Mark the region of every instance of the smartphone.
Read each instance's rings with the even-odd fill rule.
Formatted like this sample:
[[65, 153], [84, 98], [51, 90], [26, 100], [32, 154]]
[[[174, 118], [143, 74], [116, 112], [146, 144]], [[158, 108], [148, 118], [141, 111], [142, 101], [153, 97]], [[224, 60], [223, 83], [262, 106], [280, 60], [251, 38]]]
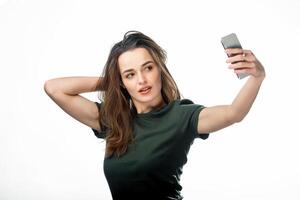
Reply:
[[[224, 49], [229, 48], [241, 48], [242, 50], [242, 47], [235, 33], [232, 33], [228, 35], [221, 38], [221, 42], [224, 48]], [[244, 78], [250, 75], [246, 73], [241, 73], [237, 74], [238, 75], [236, 76], [240, 79]], [[233, 56], [235, 55], [229, 55], [227, 54], [228, 57]]]

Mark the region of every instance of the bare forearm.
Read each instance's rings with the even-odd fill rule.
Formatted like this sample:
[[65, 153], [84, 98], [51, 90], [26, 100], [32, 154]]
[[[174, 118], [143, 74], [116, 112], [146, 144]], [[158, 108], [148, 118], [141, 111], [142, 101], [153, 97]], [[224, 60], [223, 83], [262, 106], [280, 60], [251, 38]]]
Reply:
[[258, 78], [251, 76], [247, 81], [238, 94], [232, 103], [231, 106], [232, 109], [235, 114], [235, 121], [241, 121], [247, 114], [252, 106], [253, 103], [256, 98], [257, 95], [261, 85], [264, 79], [264, 76]]
[[65, 93], [65, 94], [74, 95], [87, 92], [92, 92], [97, 91], [102, 89], [98, 83], [99, 77], [76, 76], [71, 77], [63, 77], [51, 79], [47, 81], [46, 82], [44, 86], [45, 90], [49, 93], [53, 93], [59, 91]]
[[240, 122], [248, 113], [257, 95], [261, 85], [265, 77], [265, 72], [264, 68], [259, 61], [250, 50], [245, 50], [237, 48], [232, 49], [226, 49], [225, 52], [232, 56], [225, 61], [232, 64], [228, 65], [230, 69], [234, 69], [235, 73], [248, 73], [250, 76], [245, 84], [239, 92], [232, 104], [228, 105], [224, 105], [209, 107], [200, 112], [199, 116], [198, 129], [198, 133], [206, 133], [219, 130], [223, 128], [227, 127], [236, 122]]

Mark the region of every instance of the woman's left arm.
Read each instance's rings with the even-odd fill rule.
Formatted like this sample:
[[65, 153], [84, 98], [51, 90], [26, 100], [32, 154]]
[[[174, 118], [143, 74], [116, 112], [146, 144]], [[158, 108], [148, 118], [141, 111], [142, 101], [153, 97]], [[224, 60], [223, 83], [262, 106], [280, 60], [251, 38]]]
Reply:
[[265, 71], [263, 66], [255, 56], [250, 50], [236, 49], [226, 49], [225, 52], [229, 55], [233, 55], [226, 60], [227, 63], [230, 63], [229, 68], [234, 70], [235, 73], [246, 73], [251, 74], [247, 81], [238, 94], [234, 100], [231, 105], [221, 105], [209, 107], [204, 108], [200, 113], [198, 119], [198, 133], [210, 133], [221, 129], [229, 126], [234, 123], [239, 122], [246, 116], [250, 109], [258, 93], [260, 87], [265, 77]]

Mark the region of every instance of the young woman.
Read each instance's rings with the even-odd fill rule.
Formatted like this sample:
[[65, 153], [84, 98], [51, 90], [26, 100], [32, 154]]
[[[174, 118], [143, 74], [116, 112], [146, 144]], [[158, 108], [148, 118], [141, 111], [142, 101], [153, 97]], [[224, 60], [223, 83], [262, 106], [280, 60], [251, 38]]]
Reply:
[[[113, 199], [168, 199], [177, 200], [182, 199], [180, 180], [182, 169], [186, 162], [189, 149], [195, 138], [207, 139], [211, 133], [241, 121], [249, 111], [257, 95], [261, 84], [265, 77], [265, 72], [263, 67], [250, 50], [236, 49], [226, 49], [227, 54], [232, 55], [226, 61], [236, 73], [247, 73], [251, 74], [243, 87], [230, 105], [220, 105], [211, 107], [195, 104], [190, 99], [181, 99], [180, 93], [174, 80], [166, 67], [166, 52], [149, 37], [137, 31], [130, 31], [125, 34], [123, 40], [115, 44], [111, 50], [101, 77], [67, 77], [52, 79], [45, 82], [44, 88], [49, 97], [68, 114], [91, 128], [97, 137], [105, 139], [106, 143], [106, 149], [103, 169], [112, 194]], [[80, 93], [99, 91], [101, 103], [91, 101], [79, 95]]]

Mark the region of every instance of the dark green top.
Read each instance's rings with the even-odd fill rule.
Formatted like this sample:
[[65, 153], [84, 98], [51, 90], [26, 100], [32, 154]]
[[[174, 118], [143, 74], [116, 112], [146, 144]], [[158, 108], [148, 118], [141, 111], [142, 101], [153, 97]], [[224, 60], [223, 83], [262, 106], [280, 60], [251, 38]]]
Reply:
[[[182, 188], [180, 184], [180, 177], [182, 173], [182, 169], [187, 160], [187, 155], [192, 144], [195, 138], [207, 139], [210, 134], [197, 134], [198, 117], [200, 112], [205, 106], [194, 104], [191, 100], [185, 99], [181, 100], [176, 100], [161, 108], [153, 110], [147, 113], [138, 114], [134, 119], [134, 133], [135, 143], [131, 144], [126, 154], [119, 158], [115, 157], [105, 158], [103, 166], [105, 175], [107, 180], [114, 200], [125, 199], [153, 199], [158, 200], [162, 199], [167, 200], [178, 200], [183, 198], [180, 192]], [[98, 138], [105, 138], [106, 133], [92, 129], [95, 134]], [[100, 109], [102, 104], [95, 102]]]

